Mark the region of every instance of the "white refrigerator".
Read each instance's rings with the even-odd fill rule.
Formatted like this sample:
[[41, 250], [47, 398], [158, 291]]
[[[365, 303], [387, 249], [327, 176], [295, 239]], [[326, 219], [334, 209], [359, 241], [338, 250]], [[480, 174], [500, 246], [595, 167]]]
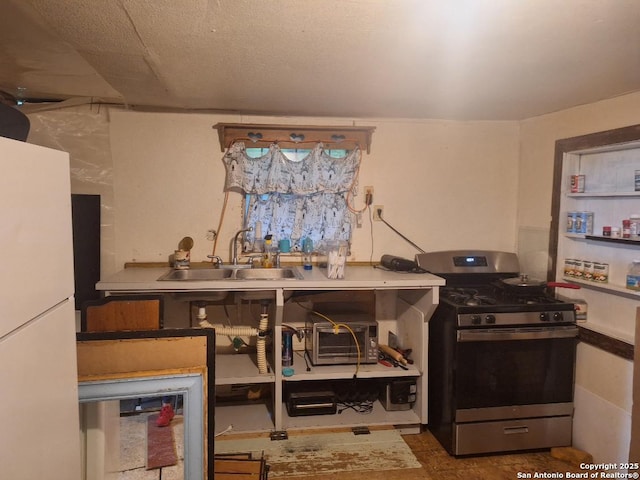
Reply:
[[0, 137], [0, 345], [0, 478], [15, 480], [53, 479], [76, 480], [81, 478], [81, 463], [75, 334], [74, 289], [69, 158], [67, 153]]

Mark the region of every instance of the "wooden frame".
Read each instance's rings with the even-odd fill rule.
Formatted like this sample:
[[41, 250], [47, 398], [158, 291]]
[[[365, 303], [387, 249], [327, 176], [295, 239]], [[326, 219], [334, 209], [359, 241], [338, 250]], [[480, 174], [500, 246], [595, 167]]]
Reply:
[[204, 436], [203, 440], [204, 470], [204, 479], [213, 479], [214, 465], [213, 447], [215, 427], [215, 331], [211, 329], [167, 329], [152, 331], [93, 332], [77, 333], [78, 384], [104, 381], [145, 379], [161, 377], [201, 375], [204, 387], [203, 397]]
[[372, 134], [376, 127], [366, 126], [359, 127], [353, 126], [316, 126], [294, 125], [219, 123], [213, 126], [218, 132], [220, 145], [223, 152], [236, 141], [250, 142], [250, 147], [264, 148], [276, 143], [283, 148], [308, 148], [304, 146], [321, 142], [337, 149], [351, 150], [357, 145], [368, 154], [371, 148]]
[[164, 297], [160, 295], [114, 295], [95, 300], [87, 301], [81, 305], [81, 331], [90, 332], [157, 330], [163, 328]]

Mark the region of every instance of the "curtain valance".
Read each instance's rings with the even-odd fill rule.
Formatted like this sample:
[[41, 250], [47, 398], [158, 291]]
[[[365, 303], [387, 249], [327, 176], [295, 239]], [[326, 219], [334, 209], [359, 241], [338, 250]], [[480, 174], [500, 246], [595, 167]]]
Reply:
[[351, 189], [357, 174], [360, 163], [360, 152], [357, 148], [348, 153], [346, 157], [338, 158], [332, 157], [324, 148], [322, 144], [316, 144], [305, 158], [299, 161], [290, 160], [277, 144], [272, 144], [264, 155], [254, 159], [247, 155], [244, 142], [234, 143], [224, 157], [226, 172], [226, 189], [238, 188], [248, 194], [261, 194], [278, 193], [304, 195], [319, 193], [342, 193]]

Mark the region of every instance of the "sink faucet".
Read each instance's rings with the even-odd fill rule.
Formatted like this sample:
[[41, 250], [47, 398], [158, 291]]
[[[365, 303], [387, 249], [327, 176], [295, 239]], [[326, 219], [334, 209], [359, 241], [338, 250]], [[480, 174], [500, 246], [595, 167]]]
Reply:
[[214, 263], [219, 267], [223, 265], [223, 261], [221, 257], [216, 255], [207, 255], [207, 257], [211, 259], [212, 263]]
[[248, 227], [250, 228], [240, 230], [235, 234], [233, 244], [233, 251], [232, 264], [234, 265], [238, 265], [238, 255], [237, 250], [238, 238], [241, 234], [245, 232], [249, 232], [253, 230], [252, 227]]

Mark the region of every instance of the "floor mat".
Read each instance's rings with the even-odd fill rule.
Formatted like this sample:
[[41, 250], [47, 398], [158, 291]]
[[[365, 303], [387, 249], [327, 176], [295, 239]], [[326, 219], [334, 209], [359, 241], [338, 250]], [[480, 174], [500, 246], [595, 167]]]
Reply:
[[355, 435], [351, 432], [321, 433], [298, 435], [290, 435], [288, 440], [272, 441], [268, 438], [233, 439], [233, 437], [217, 437], [215, 443], [215, 454], [246, 452], [251, 453], [258, 458], [263, 454], [270, 467], [269, 478], [292, 476], [317, 475], [349, 471], [362, 471], [371, 470], [375, 471], [420, 468], [421, 465], [397, 430], [374, 430], [369, 434]]
[[147, 422], [147, 457], [146, 468], [149, 470], [174, 465], [177, 463], [177, 457], [173, 433], [173, 429], [170, 425], [166, 427], [157, 427], [156, 422], [159, 414], [148, 415]]

